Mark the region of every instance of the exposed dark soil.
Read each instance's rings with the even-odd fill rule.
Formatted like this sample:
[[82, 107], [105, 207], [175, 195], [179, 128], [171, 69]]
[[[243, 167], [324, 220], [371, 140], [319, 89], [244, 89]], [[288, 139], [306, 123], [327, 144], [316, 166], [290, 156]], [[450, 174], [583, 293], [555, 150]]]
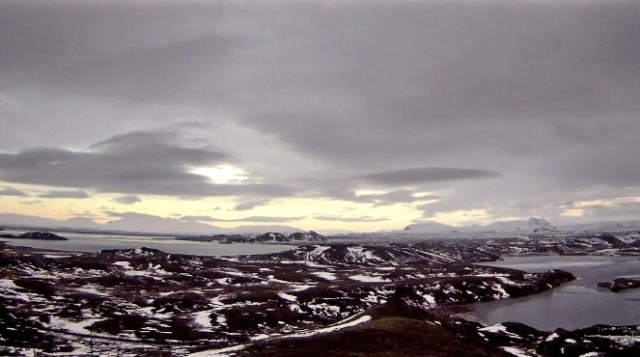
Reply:
[[239, 355], [244, 356], [267, 357], [380, 357], [448, 357], [452, 356], [465, 357], [514, 357], [478, 337], [462, 337], [436, 324], [404, 317], [388, 317], [371, 321], [349, 329], [311, 338], [287, 339], [279, 340], [258, 344]]

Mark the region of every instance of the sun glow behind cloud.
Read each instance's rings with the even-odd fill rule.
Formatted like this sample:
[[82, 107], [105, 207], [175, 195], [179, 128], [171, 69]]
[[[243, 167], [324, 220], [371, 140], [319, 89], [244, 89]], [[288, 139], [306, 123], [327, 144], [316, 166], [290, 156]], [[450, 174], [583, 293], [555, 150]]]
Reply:
[[207, 177], [213, 183], [217, 184], [221, 184], [240, 183], [248, 179], [247, 173], [241, 168], [235, 166], [229, 165], [219, 165], [214, 167], [202, 167], [194, 168], [190, 171], [191, 173]]

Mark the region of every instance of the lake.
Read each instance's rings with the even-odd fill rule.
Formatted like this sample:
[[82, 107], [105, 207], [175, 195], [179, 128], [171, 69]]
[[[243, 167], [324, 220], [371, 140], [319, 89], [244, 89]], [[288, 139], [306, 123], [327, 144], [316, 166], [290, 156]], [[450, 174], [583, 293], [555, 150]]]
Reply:
[[[99, 234], [56, 232], [56, 234], [68, 238], [68, 241], [54, 241], [27, 239], [20, 239], [0, 238], [0, 241], [4, 241], [11, 245], [35, 248], [82, 252], [98, 252], [105, 249], [132, 249], [144, 247], [158, 249], [167, 253], [209, 256], [229, 256], [263, 254], [271, 254], [293, 249], [293, 245], [265, 244], [249, 244], [245, 243], [229, 244], [220, 244], [216, 242], [201, 242], [178, 240], [168, 237]], [[1, 233], [18, 235], [25, 232], [23, 231], [6, 230]]]
[[486, 324], [493, 324], [509, 321], [520, 322], [541, 330], [552, 331], [559, 327], [571, 330], [599, 324], [618, 325], [640, 325], [640, 289], [630, 290], [614, 293], [606, 289], [597, 287], [598, 282], [611, 281], [618, 277], [627, 277], [640, 276], [640, 261], [638, 257], [560, 256], [532, 256], [528, 257], [508, 257], [501, 261], [485, 265], [499, 266], [519, 269], [528, 272], [543, 272], [552, 269], [563, 269], [575, 275], [579, 279], [543, 293], [516, 299], [509, 299], [471, 305], [476, 310], [459, 316]]

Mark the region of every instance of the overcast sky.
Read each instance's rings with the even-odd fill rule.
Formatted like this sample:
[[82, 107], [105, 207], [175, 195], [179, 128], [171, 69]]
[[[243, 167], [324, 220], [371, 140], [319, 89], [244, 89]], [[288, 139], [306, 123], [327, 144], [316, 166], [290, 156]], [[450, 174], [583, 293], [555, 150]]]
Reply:
[[80, 215], [106, 221], [133, 212], [200, 221], [222, 226], [275, 222], [309, 229], [330, 228], [361, 230], [398, 229], [417, 221], [433, 220], [454, 225], [540, 215], [556, 221], [638, 219], [640, 203], [640, 1], [519, 1], [156, 1], [17, 1], [0, 2], [0, 211], [63, 218]]

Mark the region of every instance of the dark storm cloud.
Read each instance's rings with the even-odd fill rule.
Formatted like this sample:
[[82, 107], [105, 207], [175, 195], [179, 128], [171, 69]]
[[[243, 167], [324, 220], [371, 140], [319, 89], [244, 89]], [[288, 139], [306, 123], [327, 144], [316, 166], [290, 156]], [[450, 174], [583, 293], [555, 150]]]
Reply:
[[215, 222], [249, 222], [270, 223], [289, 222], [294, 221], [298, 221], [303, 220], [307, 218], [306, 216], [284, 217], [264, 216], [252, 216], [234, 219], [222, 219], [209, 216], [182, 216], [179, 220], [186, 221]]
[[623, 128], [618, 128], [622, 131], [613, 135], [602, 132], [598, 140], [587, 146], [576, 150], [568, 151], [562, 154], [567, 159], [560, 161], [551, 161], [547, 163], [547, 170], [554, 170], [563, 176], [565, 185], [577, 184], [586, 185], [601, 184], [619, 188], [632, 187], [640, 188], [640, 162], [637, 158], [636, 152], [629, 146], [631, 142], [636, 141], [637, 132], [625, 132]]
[[381, 172], [365, 175], [358, 178], [371, 183], [389, 186], [403, 186], [450, 181], [485, 178], [493, 178], [502, 176], [499, 172], [487, 170], [438, 167], [420, 168], [404, 169]]
[[[189, 2], [135, 3], [125, 2], [5, 1], [0, 12], [0, 106], [11, 129], [0, 132], [0, 143], [13, 143], [21, 150], [0, 149], [0, 180], [129, 194], [153, 194], [187, 197], [242, 195], [236, 210], [246, 210], [268, 202], [270, 197], [323, 197], [377, 205], [420, 202], [413, 195], [423, 189], [443, 198], [423, 208], [427, 214], [462, 209], [484, 209], [506, 215], [539, 210], [556, 214], [558, 207], [544, 203], [592, 198], [640, 195], [640, 168], [635, 155], [640, 124], [640, 4], [636, 1], [569, 1], [387, 2]], [[240, 158], [248, 172], [261, 178], [241, 185], [213, 185], [204, 177], [187, 172], [186, 166], [223, 164]], [[212, 143], [224, 143], [224, 153], [216, 147], [140, 128], [158, 128], [193, 117], [211, 124], [198, 130]], [[79, 151], [72, 141], [90, 131], [91, 143], [124, 131], [130, 131]], [[391, 193], [355, 196], [354, 191], [375, 188], [366, 185], [387, 187]], [[26, 147], [24, 143], [47, 143], [57, 141], [51, 148]], [[94, 100], [102, 104], [104, 109], [93, 109]], [[88, 108], [79, 115], [76, 108]]]
[[125, 196], [120, 196], [113, 199], [112, 201], [118, 203], [122, 204], [129, 205], [141, 202], [143, 201], [137, 196], [135, 195], [123, 195]]
[[[294, 43], [284, 48], [285, 54], [317, 52], [310, 60], [317, 68], [285, 78], [299, 78], [300, 82], [291, 83], [307, 106], [300, 110], [284, 109], [253, 119], [250, 124], [277, 135], [290, 145], [309, 154], [331, 160], [347, 161], [358, 168], [400, 160], [411, 166], [430, 165], [442, 166], [453, 160], [469, 165], [472, 160], [510, 165], [515, 155], [530, 157], [561, 150], [566, 144], [562, 137], [553, 135], [553, 130], [567, 120], [580, 129], [585, 116], [608, 116], [639, 111], [640, 98], [638, 65], [638, 46], [640, 5], [629, 2], [617, 2], [613, 4], [492, 2], [443, 4], [425, 2], [371, 6], [365, 3], [323, 11], [308, 17], [312, 25], [302, 29], [312, 40]], [[639, 125], [630, 119], [612, 119], [624, 127], [637, 129]], [[305, 83], [328, 90], [308, 88]]]
[[2, 69], [10, 75], [9, 79], [17, 82], [39, 83], [77, 92], [87, 90], [94, 94], [123, 97], [128, 99], [145, 100], [169, 96], [181, 97], [185, 90], [193, 90], [187, 83], [202, 70], [213, 71], [231, 44], [231, 40], [217, 34], [215, 28], [223, 11], [219, 5], [213, 4], [201, 5], [194, 2], [183, 7], [176, 3], [152, 3], [104, 2], [80, 3], [72, 1], [62, 1], [54, 3], [31, 1], [19, 2], [10, 1], [3, 4], [3, 10], [0, 16], [0, 51], [3, 55]]
[[28, 197], [30, 195], [25, 192], [25, 191], [20, 190], [10, 187], [5, 187], [1, 189], [0, 190], [0, 197], [5, 196]]
[[5, 181], [47, 185], [62, 187], [91, 187], [103, 192], [149, 193], [173, 195], [196, 194], [193, 189], [208, 187], [206, 178], [186, 172], [183, 166], [213, 164], [223, 162], [227, 156], [223, 153], [206, 149], [182, 147], [175, 144], [164, 142], [164, 133], [160, 133], [156, 139], [152, 139], [153, 135], [149, 133], [145, 140], [138, 140], [140, 135], [132, 134], [112, 138], [83, 151], [74, 151], [56, 148], [38, 148], [15, 153], [0, 153], [0, 178]]
[[37, 197], [42, 198], [69, 198], [82, 199], [91, 197], [85, 191], [81, 190], [53, 190], [37, 195]]
[[211, 148], [189, 147], [180, 142], [180, 135], [176, 132], [137, 132], [119, 135], [98, 143], [83, 151], [74, 151], [56, 148], [38, 148], [15, 153], [0, 153], [0, 179], [7, 182], [25, 183], [51, 186], [91, 188], [99, 192], [138, 194], [151, 194], [184, 197], [228, 196], [234, 195], [284, 196], [293, 194], [293, 189], [279, 184], [255, 183], [241, 185], [223, 184], [212, 184], [207, 177], [190, 173], [189, 167], [222, 164], [230, 158], [227, 154]]

